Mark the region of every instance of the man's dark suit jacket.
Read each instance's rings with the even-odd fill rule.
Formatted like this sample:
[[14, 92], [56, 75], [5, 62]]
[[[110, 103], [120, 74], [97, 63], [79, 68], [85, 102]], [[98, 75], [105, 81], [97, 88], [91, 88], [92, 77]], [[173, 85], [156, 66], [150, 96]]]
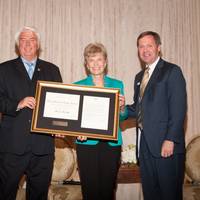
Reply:
[[52, 153], [54, 152], [54, 138], [51, 136], [46, 134], [30, 133], [31, 122], [32, 118], [32, 110], [28, 108], [25, 108], [19, 111], [16, 111], [19, 101], [28, 96], [35, 96], [36, 84], [38, 80], [50, 81], [61, 82], [62, 80], [58, 67], [48, 62], [38, 59], [36, 65], [32, 80], [30, 80], [27, 72], [20, 57], [18, 58], [0, 64], [0, 111], [3, 115], [0, 130], [0, 152], [8, 152], [18, 154], [22, 154], [27, 151], [31, 150], [35, 154], [40, 155]]
[[[184, 153], [185, 149], [184, 130], [184, 121], [186, 113], [186, 87], [185, 80], [179, 67], [173, 64], [160, 59], [152, 74], [152, 75], [146, 87], [143, 98], [141, 102], [143, 116], [142, 120], [143, 128], [143, 133], [151, 154], [156, 157], [161, 157], [161, 148], [164, 140], [172, 140], [175, 144], [174, 153]], [[144, 70], [136, 75], [134, 86], [134, 103], [128, 106], [128, 110], [129, 116], [137, 118], [139, 106], [139, 96], [140, 86], [142, 79]]]

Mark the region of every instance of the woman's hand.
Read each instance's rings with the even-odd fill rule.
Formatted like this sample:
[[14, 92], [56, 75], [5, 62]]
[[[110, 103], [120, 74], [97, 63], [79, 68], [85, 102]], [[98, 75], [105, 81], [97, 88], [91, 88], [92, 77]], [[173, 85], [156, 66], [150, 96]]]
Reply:
[[124, 96], [120, 94], [119, 96], [119, 100], [120, 112], [124, 112], [125, 108], [125, 97]]
[[87, 137], [85, 136], [79, 136], [78, 135], [77, 140], [84, 141], [88, 140], [87, 139]]

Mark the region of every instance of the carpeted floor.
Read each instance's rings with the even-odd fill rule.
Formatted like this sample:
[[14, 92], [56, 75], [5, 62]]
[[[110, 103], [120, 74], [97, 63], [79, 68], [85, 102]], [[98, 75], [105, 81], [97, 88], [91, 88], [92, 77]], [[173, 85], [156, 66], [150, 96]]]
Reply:
[[[80, 185], [51, 185], [49, 189], [49, 191], [48, 200], [82, 200], [81, 190]], [[18, 192], [16, 200], [25, 200], [25, 189], [21, 188], [20, 188]]]
[[[81, 190], [80, 185], [51, 185], [49, 191], [49, 195], [48, 200], [82, 200], [81, 194]], [[200, 200], [200, 185], [196, 185], [186, 184], [184, 187], [184, 196], [183, 200]], [[25, 190], [22, 188], [20, 188], [18, 193], [17, 198], [16, 200], [25, 200]], [[122, 199], [118, 199], [117, 197], [117, 200], [124, 200]], [[141, 199], [134, 199], [136, 200], [143, 200]], [[129, 199], [132, 200], [134, 200], [133, 199]]]

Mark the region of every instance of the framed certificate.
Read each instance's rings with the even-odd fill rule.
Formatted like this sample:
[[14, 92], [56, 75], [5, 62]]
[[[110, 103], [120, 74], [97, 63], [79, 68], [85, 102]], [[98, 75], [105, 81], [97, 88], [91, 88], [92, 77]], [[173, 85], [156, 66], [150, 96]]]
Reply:
[[32, 132], [37, 132], [51, 134], [58, 134], [72, 136], [85, 136], [89, 138], [95, 138], [107, 140], [117, 140], [118, 131], [119, 115], [119, 89], [107, 88], [93, 87], [59, 83], [43, 81], [38, 81], [36, 90], [36, 94], [35, 98], [37, 103], [33, 113], [31, 129]]

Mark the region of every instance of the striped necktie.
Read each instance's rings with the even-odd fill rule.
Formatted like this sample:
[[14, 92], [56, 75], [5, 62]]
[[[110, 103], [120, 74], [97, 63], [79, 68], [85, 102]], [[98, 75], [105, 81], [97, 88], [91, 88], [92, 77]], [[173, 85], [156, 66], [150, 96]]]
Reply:
[[148, 66], [145, 70], [142, 81], [140, 87], [140, 101], [139, 106], [138, 115], [137, 119], [138, 125], [142, 130], [143, 128], [142, 121], [143, 117], [142, 104], [141, 100], [142, 100], [144, 93], [146, 87], [150, 77], [149, 76], [149, 68]]
[[149, 80], [149, 68], [148, 66], [145, 70], [142, 81], [140, 87], [140, 97], [142, 100], [142, 98], [144, 94], [145, 89]]

